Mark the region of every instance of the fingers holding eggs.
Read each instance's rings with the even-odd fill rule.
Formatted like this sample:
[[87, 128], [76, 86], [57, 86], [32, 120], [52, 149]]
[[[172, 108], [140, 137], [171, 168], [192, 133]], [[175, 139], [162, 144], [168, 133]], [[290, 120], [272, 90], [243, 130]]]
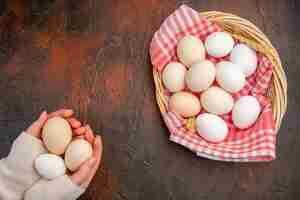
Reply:
[[92, 157], [93, 153], [93, 149], [91, 144], [87, 141], [84, 139], [74, 139], [69, 145], [65, 153], [65, 162], [66, 166], [69, 170], [73, 172], [77, 171], [84, 162]]
[[57, 117], [67, 118], [71, 117], [74, 113], [75, 112], [71, 109], [60, 109], [58, 110], [53, 112], [48, 115], [48, 118]]
[[[102, 152], [102, 143], [98, 136], [96, 140], [94, 134], [89, 124], [84, 125], [77, 119], [73, 117], [74, 112], [69, 109], [62, 109], [49, 114], [43, 129], [42, 138], [46, 148], [50, 152], [47, 154], [43, 154], [42, 158], [37, 160], [37, 165], [35, 166], [41, 176], [45, 178], [52, 179], [55, 177], [60, 176], [66, 173], [66, 167], [71, 173], [71, 179], [79, 185], [89, 185], [99, 166]], [[51, 163], [52, 168], [47, 167]]]
[[74, 130], [73, 132], [75, 136], [79, 136], [84, 134], [86, 132], [87, 128], [86, 126], [81, 126], [83, 127], [80, 127]]
[[[82, 124], [78, 119], [74, 118], [71, 118], [67, 119], [69, 123], [74, 130], [73, 131], [73, 135], [78, 136], [83, 136], [79, 138], [84, 138], [88, 140], [88, 141], [92, 141], [93, 139], [93, 133], [89, 124], [88, 124], [84, 126], [82, 126]], [[89, 136], [84, 136], [87, 135]]]
[[85, 188], [84, 186], [88, 185], [86, 183], [90, 176], [91, 170], [95, 165], [96, 163], [96, 161], [93, 157], [88, 160], [84, 162], [80, 168], [70, 176], [70, 178], [75, 185]]
[[91, 125], [87, 125], [87, 129], [85, 133], [84, 137], [89, 143], [93, 144], [95, 137], [93, 131], [90, 126]]
[[87, 125], [80, 127], [74, 130], [74, 136], [78, 139], [83, 139], [87, 140], [90, 144], [93, 144], [95, 138], [94, 133], [89, 124], [88, 123]]
[[97, 135], [93, 143], [93, 151], [92, 156], [79, 167], [77, 171], [74, 172], [70, 177], [72, 181], [72, 182], [81, 187], [86, 188], [90, 184], [98, 169], [100, 165], [102, 157], [103, 147], [101, 136]]
[[34, 122], [27, 128], [25, 132], [28, 134], [29, 134], [37, 138], [40, 138], [41, 136], [41, 131], [48, 118], [48, 115], [46, 111], [43, 111], [38, 119]]
[[67, 119], [67, 120], [73, 129], [76, 129], [81, 127], [82, 125], [82, 124], [78, 119], [74, 118], [71, 118]]
[[94, 159], [95, 161], [95, 162], [91, 168], [89, 174], [86, 179], [83, 183], [82, 185], [83, 187], [87, 187], [91, 182], [97, 171], [100, 165], [102, 157], [103, 147], [102, 140], [100, 136], [98, 134], [95, 138], [93, 145], [93, 155], [91, 159]]

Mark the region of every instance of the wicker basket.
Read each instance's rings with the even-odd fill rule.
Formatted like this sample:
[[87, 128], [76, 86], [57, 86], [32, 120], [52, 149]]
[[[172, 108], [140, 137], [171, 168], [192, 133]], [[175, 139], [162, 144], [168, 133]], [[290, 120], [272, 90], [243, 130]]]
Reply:
[[[209, 20], [214, 22], [221, 27], [226, 31], [232, 34], [233, 37], [246, 44], [257, 51], [262, 53], [268, 57], [274, 67], [272, 81], [272, 85], [268, 92], [268, 96], [272, 103], [272, 107], [273, 117], [275, 121], [276, 127], [276, 131], [278, 131], [280, 127], [283, 117], [286, 111], [287, 105], [287, 83], [286, 76], [283, 69], [278, 53], [264, 33], [253, 24], [247, 20], [232, 14], [214, 11], [209, 11], [207, 12], [201, 12], [200, 14], [205, 17]], [[153, 72], [156, 88], [156, 96], [157, 102], [162, 113], [166, 112], [168, 102], [164, 94], [164, 87], [162, 83], [161, 74], [156, 68], [153, 68]], [[186, 119], [186, 124], [187, 128], [191, 129], [195, 129], [195, 117]]]

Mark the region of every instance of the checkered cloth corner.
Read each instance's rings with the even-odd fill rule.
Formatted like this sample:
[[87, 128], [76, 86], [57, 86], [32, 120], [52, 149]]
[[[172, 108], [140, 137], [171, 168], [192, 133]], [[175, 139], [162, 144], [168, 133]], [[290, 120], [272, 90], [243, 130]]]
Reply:
[[[261, 114], [255, 124], [246, 130], [240, 130], [234, 126], [231, 117], [231, 113], [226, 115], [221, 116], [226, 122], [229, 128], [229, 134], [225, 141], [218, 143], [209, 143], [199, 136], [195, 130], [187, 129], [185, 125], [185, 120], [180, 116], [169, 110], [163, 114], [163, 118], [170, 132], [170, 140], [183, 146], [194, 152], [199, 156], [216, 160], [238, 162], [271, 161], [276, 158], [276, 138], [275, 123], [272, 117], [272, 113], [271, 104], [268, 98], [266, 97], [267, 91], [270, 86], [273, 70], [272, 64], [267, 57], [258, 53], [258, 67], [255, 73], [251, 76], [247, 78], [247, 84], [242, 90], [237, 93], [233, 94], [235, 101], [242, 96], [249, 95], [256, 96], [262, 108]], [[197, 36], [203, 41], [211, 33], [222, 30], [218, 25], [200, 16], [198, 12], [187, 6], [182, 5], [164, 21], [159, 30], [155, 33], [150, 46], [150, 51], [151, 61], [154, 67], [161, 71], [168, 62], [179, 60], [176, 56], [176, 44], [184, 35], [191, 34]], [[216, 63], [220, 61], [208, 56], [206, 57]], [[171, 94], [166, 93], [166, 97]], [[220, 59], [226, 60], [227, 58]]]

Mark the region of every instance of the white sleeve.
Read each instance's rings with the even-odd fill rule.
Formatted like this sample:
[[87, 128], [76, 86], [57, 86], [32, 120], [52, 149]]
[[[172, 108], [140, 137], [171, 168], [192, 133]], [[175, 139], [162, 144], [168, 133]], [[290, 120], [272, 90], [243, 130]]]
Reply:
[[52, 199], [59, 200], [75, 200], [81, 196], [84, 192], [86, 190], [74, 184], [71, 180], [67, 175], [65, 175], [60, 177], [53, 180], [47, 180], [43, 179], [39, 180], [36, 184], [25, 193], [25, 197], [24, 200], [54, 200]]
[[38, 139], [24, 132], [14, 141], [11, 150], [8, 156], [0, 161], [0, 199], [11, 200], [19, 200], [23, 199], [25, 191], [29, 189], [32, 185], [40, 179], [40, 176], [36, 172], [34, 168], [34, 161], [38, 155], [45, 153], [46, 151], [41, 141]]

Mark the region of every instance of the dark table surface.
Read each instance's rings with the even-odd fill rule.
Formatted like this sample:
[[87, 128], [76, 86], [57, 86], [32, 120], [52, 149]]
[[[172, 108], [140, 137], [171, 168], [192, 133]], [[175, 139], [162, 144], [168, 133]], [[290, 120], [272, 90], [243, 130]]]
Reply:
[[[96, 131], [103, 136], [104, 144], [104, 158], [100, 169], [86, 193], [79, 199], [100, 200], [119, 200], [123, 199], [136, 200], [193, 200], [230, 200], [234, 199], [253, 200], [293, 200], [300, 199], [300, 158], [300, 124], [299, 120], [300, 102], [300, 67], [300, 57], [300, 1], [246, 1], [188, 0], [184, 1], [166, 0], [68, 0], [30, 0], [10, 0], [6, 2], [2, 0], [0, 4], [0, 119], [0, 157], [5, 156], [9, 151], [12, 142], [39, 114], [44, 109], [50, 111], [63, 107], [73, 108], [80, 119], [89, 122]], [[162, 121], [154, 96], [154, 87], [148, 49], [151, 38], [162, 22], [171, 12], [184, 3], [200, 11], [217, 10], [237, 14], [252, 21], [266, 33], [280, 53], [288, 78], [289, 91], [288, 102], [288, 111], [278, 136], [277, 160], [269, 163], [250, 163], [246, 164], [218, 162], [200, 158], [182, 147], [168, 141], [168, 132]]]

